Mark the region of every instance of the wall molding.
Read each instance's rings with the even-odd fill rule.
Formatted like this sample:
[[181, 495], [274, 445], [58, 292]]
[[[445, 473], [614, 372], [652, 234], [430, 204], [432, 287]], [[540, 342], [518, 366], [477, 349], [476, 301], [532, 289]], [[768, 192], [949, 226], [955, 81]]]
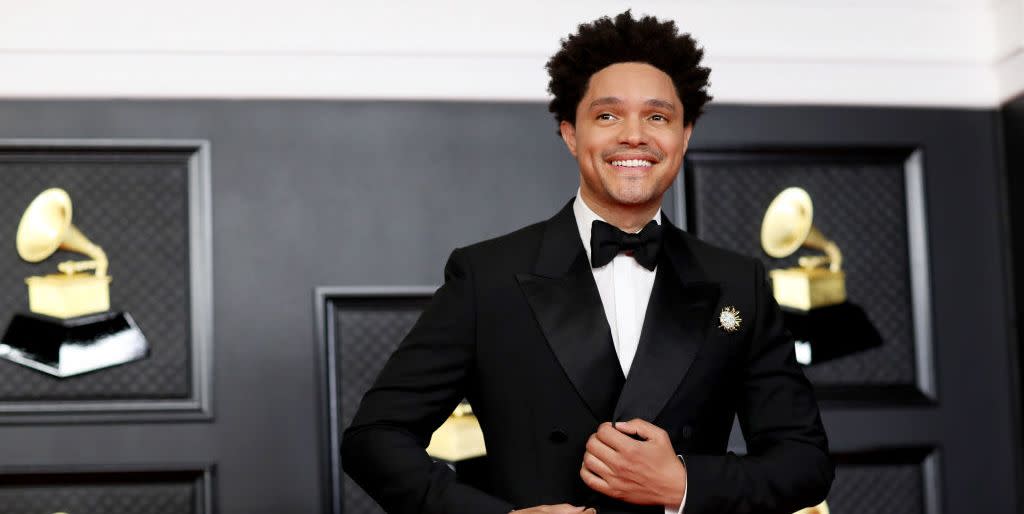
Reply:
[[[280, 98], [545, 101], [547, 80], [542, 65], [578, 22], [621, 11], [626, 5], [614, 1], [580, 2], [475, 3], [462, 0], [442, 0], [428, 5], [394, 0], [358, 5], [299, 0], [285, 4], [251, 4], [233, 0], [208, 4], [193, 0], [172, 4], [143, 5], [122, 0], [107, 0], [98, 4], [67, 4], [46, 0], [21, 6], [0, 22], [0, 69], [5, 69], [0, 98]], [[803, 0], [773, 0], [770, 4], [733, 0], [714, 2], [651, 0], [631, 3], [635, 11], [678, 20], [683, 29], [696, 35], [707, 50], [707, 62], [714, 68], [712, 92], [721, 103], [897, 105], [989, 108], [1024, 90], [1024, 59], [1006, 59], [1022, 46], [1023, 0], [874, 1], [820, 4]], [[244, 25], [237, 16], [240, 8], [247, 13]]]
[[56, 154], [63, 152], [123, 152], [144, 155], [147, 150], [155, 154], [175, 152], [186, 167], [187, 197], [180, 199], [187, 203], [188, 263], [181, 263], [188, 266], [188, 361], [181, 371], [188, 374], [189, 394], [184, 398], [171, 398], [107, 399], [98, 398], [53, 400], [47, 399], [0, 400], [0, 424], [99, 423], [170, 421], [213, 421], [213, 359], [212, 216], [210, 141], [198, 139], [80, 139], [46, 138], [41, 139], [0, 139], [0, 151], [50, 151]]

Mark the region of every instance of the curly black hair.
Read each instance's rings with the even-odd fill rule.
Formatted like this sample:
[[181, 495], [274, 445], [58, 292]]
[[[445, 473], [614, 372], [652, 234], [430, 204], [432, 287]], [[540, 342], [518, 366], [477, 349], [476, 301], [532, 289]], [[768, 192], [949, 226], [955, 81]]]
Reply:
[[628, 10], [611, 19], [606, 16], [578, 27], [578, 32], [562, 40], [561, 48], [546, 64], [550, 79], [548, 90], [554, 96], [548, 107], [558, 122], [565, 121], [575, 124], [577, 106], [585, 94], [591, 77], [599, 71], [615, 63], [628, 62], [640, 62], [650, 64], [669, 75], [683, 104], [683, 120], [686, 125], [693, 124], [703, 111], [704, 105], [712, 98], [708, 93], [710, 68], [700, 66], [704, 51], [688, 33], [679, 34], [676, 24], [671, 20], [663, 22], [652, 16], [644, 16], [636, 20]]

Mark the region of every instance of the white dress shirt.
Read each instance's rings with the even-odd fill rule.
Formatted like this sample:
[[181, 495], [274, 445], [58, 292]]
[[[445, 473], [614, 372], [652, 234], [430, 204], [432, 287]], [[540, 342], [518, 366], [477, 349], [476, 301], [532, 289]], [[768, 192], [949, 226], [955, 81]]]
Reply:
[[[649, 270], [640, 265], [632, 256], [620, 253], [608, 264], [592, 269], [593, 274], [611, 332], [614, 348], [624, 375], [628, 377], [637, 348], [657, 270]], [[592, 223], [596, 220], [605, 221], [583, 202], [579, 189], [572, 207], [581, 239], [589, 262], [591, 258], [591, 248], [590, 243]], [[682, 514], [687, 491], [684, 491], [683, 501], [678, 509], [665, 509], [666, 514]], [[652, 218], [656, 222], [661, 225], [661, 209]]]

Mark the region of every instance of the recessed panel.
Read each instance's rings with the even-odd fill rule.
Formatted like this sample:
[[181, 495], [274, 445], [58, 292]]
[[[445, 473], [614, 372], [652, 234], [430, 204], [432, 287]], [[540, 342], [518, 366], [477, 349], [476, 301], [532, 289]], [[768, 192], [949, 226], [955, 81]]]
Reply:
[[[331, 295], [324, 306], [327, 310], [328, 336], [326, 341], [328, 358], [333, 365], [333, 372], [328, 370], [333, 400], [331, 404], [332, 414], [332, 459], [336, 456], [343, 430], [350, 424], [363, 396], [370, 387], [387, 360], [404, 337], [409, 332], [428, 302], [433, 290], [415, 293], [377, 294], [356, 293]], [[332, 476], [333, 511], [348, 514], [382, 514], [383, 510], [350, 478], [342, 473], [339, 462], [333, 460], [329, 472]]]
[[196, 514], [209, 514], [206, 488], [208, 475], [203, 472], [104, 472], [100, 473], [56, 473], [0, 474], [0, 505], [4, 514], [95, 513]]
[[835, 479], [827, 499], [831, 512], [922, 514], [935, 514], [938, 509], [937, 486], [937, 459], [928, 449], [893, 449], [891, 450], [838, 454], [834, 456], [837, 464]]
[[[108, 142], [0, 142], [0, 256], [0, 334], [18, 314], [40, 315], [30, 311], [26, 277], [68, 276], [57, 267], [63, 262], [89, 260], [85, 254], [59, 249], [36, 263], [23, 260], [15, 246], [21, 218], [34, 198], [51, 187], [65, 190], [70, 201], [69, 222], [105, 253], [109, 264], [109, 313], [126, 313], [123, 318], [132, 319], [146, 344], [132, 356], [99, 363], [100, 352], [86, 353], [81, 344], [65, 344], [62, 350], [84, 362], [55, 364], [56, 354], [43, 366], [32, 366], [32, 359], [0, 359], [0, 411], [21, 414], [104, 412], [108, 411], [201, 410], [209, 340], [212, 334], [210, 306], [205, 150], [202, 143], [164, 143], [140, 144]], [[124, 353], [123, 348], [113, 348], [109, 337], [103, 352]], [[32, 334], [19, 334], [18, 343], [31, 339]], [[62, 366], [67, 373], [54, 373], [53, 366]]]
[[841, 249], [847, 301], [858, 306], [881, 338], [881, 345], [868, 344], [822, 362], [811, 360], [804, 372], [819, 389], [823, 400], [856, 398], [863, 401], [930, 398], [935, 393], [931, 389], [930, 347], [928, 312], [926, 253], [923, 243], [924, 228], [921, 213], [920, 173], [909, 151], [895, 150], [805, 151], [772, 151], [696, 152], [689, 154], [686, 170], [686, 218], [690, 230], [705, 241], [761, 259], [768, 270], [798, 267], [798, 258], [825, 254], [805, 247], [784, 258], [771, 258], [761, 246], [761, 223], [772, 200], [785, 189], [796, 186], [805, 189], [813, 202], [813, 225]]

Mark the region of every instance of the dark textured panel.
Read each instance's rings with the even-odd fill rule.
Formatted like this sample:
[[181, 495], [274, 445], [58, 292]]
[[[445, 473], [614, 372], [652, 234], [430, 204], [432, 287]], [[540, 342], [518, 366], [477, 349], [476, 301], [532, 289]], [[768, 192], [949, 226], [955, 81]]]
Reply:
[[882, 336], [883, 344], [879, 347], [806, 368], [807, 375], [817, 385], [914, 385], [916, 380], [915, 348], [907, 232], [906, 195], [904, 168], [907, 153], [878, 156], [867, 153], [863, 155], [818, 155], [800, 152], [773, 154], [737, 152], [732, 154], [692, 154], [687, 167], [689, 222], [696, 234], [709, 242], [760, 258], [769, 269], [795, 266], [798, 257], [812, 252], [803, 250], [786, 259], [771, 259], [760, 248], [760, 226], [765, 210], [773, 198], [786, 187], [799, 186], [807, 190], [814, 202], [814, 223], [828, 237], [837, 242], [843, 252], [849, 300], [862, 306]]
[[[362, 398], [391, 354], [416, 321], [429, 298], [357, 299], [334, 301], [337, 367], [338, 373], [337, 390], [340, 425], [339, 432], [349, 425]], [[343, 514], [378, 514], [384, 512], [359, 486], [346, 475], [342, 487]]]
[[75, 514], [202, 514], [200, 482], [196, 473], [104, 473], [100, 474], [76, 474], [0, 475], [0, 507], [4, 514], [34, 514], [60, 512]]
[[927, 472], [929, 449], [921, 448], [893, 449], [836, 455], [836, 476], [828, 497], [829, 506], [832, 512], [841, 513], [847, 512], [891, 514], [930, 514], [926, 491], [936, 489], [936, 484], [926, 482], [936, 479], [937, 474]]
[[920, 464], [904, 464], [878, 465], [860, 464], [858, 465], [841, 465], [837, 467], [835, 480], [828, 498], [829, 505], [832, 512], [843, 513], [866, 513], [925, 514], [923, 480], [923, 472]]
[[29, 310], [24, 277], [55, 272], [58, 261], [87, 258], [62, 251], [37, 265], [20, 260], [14, 244], [19, 218], [33, 198], [48, 187], [60, 187], [68, 191], [73, 204], [73, 223], [107, 253], [110, 264], [112, 309], [130, 311], [151, 344], [151, 354], [147, 359], [73, 378], [60, 380], [0, 359], [0, 401], [147, 399], [182, 398], [190, 396], [190, 365], [188, 159], [191, 152], [79, 150], [53, 148], [30, 151], [12, 149], [0, 150], [0, 232], [0, 321], [5, 324], [15, 312]]

